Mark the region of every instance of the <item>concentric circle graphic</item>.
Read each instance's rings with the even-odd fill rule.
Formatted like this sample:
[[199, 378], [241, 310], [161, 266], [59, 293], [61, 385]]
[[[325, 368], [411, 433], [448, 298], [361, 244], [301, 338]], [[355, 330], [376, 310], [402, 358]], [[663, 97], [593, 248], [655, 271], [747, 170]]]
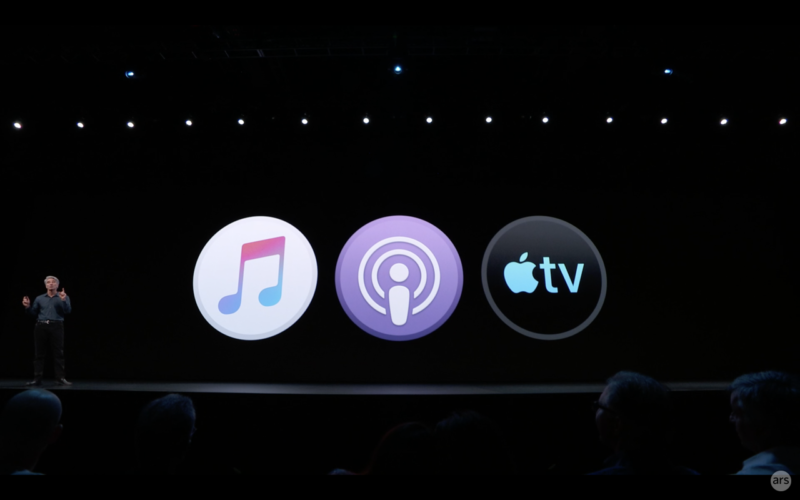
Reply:
[[516, 332], [531, 338], [550, 341], [566, 339], [582, 332], [597, 318], [604, 304], [607, 292], [607, 276], [603, 259], [593, 242], [576, 227], [564, 221], [550, 217], [538, 216], [521, 219], [506, 226], [493, 238], [485, 253], [482, 266], [482, 279], [485, 295], [493, 310], [503, 322]]
[[195, 300], [202, 315], [216, 330], [234, 339], [249, 341], [263, 340], [282, 333], [295, 324], [306, 311], [312, 300], [317, 286], [318, 270], [315, 254], [309, 242], [301, 232], [287, 222], [269, 217], [253, 217], [235, 222], [218, 232], [206, 245], [197, 261], [193, 280]]
[[396, 216], [377, 220], [363, 227], [348, 241], [340, 255], [336, 271], [336, 287], [340, 302], [350, 319], [365, 332], [382, 339], [392, 341], [411, 341], [428, 335], [443, 325], [453, 313], [460, 299], [463, 286], [463, 271], [460, 258], [453, 244], [445, 234], [428, 222], [411, 217]]

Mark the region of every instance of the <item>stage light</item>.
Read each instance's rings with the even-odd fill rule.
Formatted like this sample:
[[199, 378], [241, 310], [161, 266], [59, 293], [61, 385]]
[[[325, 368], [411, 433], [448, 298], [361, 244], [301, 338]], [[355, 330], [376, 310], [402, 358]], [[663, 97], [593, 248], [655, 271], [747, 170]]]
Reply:
[[366, 117], [363, 119], [363, 123], [366, 125], [368, 125], [370, 123], [370, 119]]
[[135, 124], [132, 122], [128, 122], [127, 125], [131, 129], [135, 127]]
[[83, 129], [85, 126], [83, 122], [78, 122], [77, 125], [77, 127]]
[[542, 122], [546, 124], [549, 123], [550, 119], [548, 117], [544, 117], [542, 120]]
[[301, 123], [304, 125], [308, 125], [309, 122], [308, 119], [304, 118], [301, 121]]
[[126, 77], [130, 79], [135, 77], [135, 73], [133, 71], [129, 71], [125, 73]]
[[245, 123], [246, 122], [242, 119], [239, 119], [238, 122], [238, 124], [243, 126]]
[[185, 124], [190, 127], [194, 124], [193, 123], [192, 120], [186, 120]]
[[433, 119], [432, 117], [428, 117], [426, 120], [426, 121], [428, 124], [432, 124], [433, 123]]
[[668, 123], [668, 119], [667, 118], [663, 118], [661, 121], [662, 126], [663, 125], [666, 125]]
[[720, 123], [724, 126], [728, 124], [728, 120], [726, 119], [722, 119]]
[[394, 73], [398, 75], [402, 74], [403, 70], [401, 66], [399, 65], [397, 65], [394, 69]]
[[613, 123], [614, 119], [611, 117], [610, 117], [605, 121], [609, 124]]
[[18, 122], [16, 122], [12, 125], [17, 129], [22, 129], [22, 124]]
[[491, 124], [493, 120], [492, 117], [487, 117], [486, 119], [486, 123], [489, 124]]
[[788, 123], [787, 119], [784, 118], [779, 121], [780, 126], [781, 125], [786, 125]]

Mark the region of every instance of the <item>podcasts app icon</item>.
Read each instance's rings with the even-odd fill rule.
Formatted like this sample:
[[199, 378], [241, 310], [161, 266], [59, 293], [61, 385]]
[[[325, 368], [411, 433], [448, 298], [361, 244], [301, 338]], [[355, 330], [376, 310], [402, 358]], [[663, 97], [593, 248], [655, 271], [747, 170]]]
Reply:
[[398, 216], [377, 220], [360, 229], [346, 244], [339, 258], [336, 271], [336, 287], [340, 302], [350, 319], [364, 331], [381, 339], [393, 341], [406, 341], [418, 339], [432, 333], [448, 320], [459, 302], [463, 285], [463, 271], [459, 255], [449, 238], [433, 225], [420, 219]]
[[549, 217], [530, 217], [513, 222], [504, 228], [494, 237], [485, 253], [482, 269], [483, 288], [491, 307], [501, 320], [518, 333], [540, 340], [559, 340], [571, 337], [585, 330], [597, 317], [604, 303], [607, 289], [606, 272], [601, 255], [591, 240], [581, 231], [567, 222]]

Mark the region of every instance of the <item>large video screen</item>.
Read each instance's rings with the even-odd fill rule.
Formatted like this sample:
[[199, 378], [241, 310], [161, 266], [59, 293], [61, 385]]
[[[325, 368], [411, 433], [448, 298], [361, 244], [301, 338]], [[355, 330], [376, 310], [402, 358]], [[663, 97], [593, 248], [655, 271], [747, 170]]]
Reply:
[[[32, 376], [34, 318], [25, 316], [21, 298], [44, 294], [44, 277], [54, 274], [70, 298], [73, 310], [64, 321], [67, 374], [77, 380], [247, 382], [258, 383], [346, 383], [469, 384], [598, 382], [619, 370], [636, 370], [667, 381], [727, 380], [748, 370], [792, 369], [800, 342], [794, 322], [797, 273], [791, 243], [795, 226], [791, 187], [775, 176], [778, 160], [760, 157], [759, 148], [733, 137], [662, 134], [659, 130], [598, 133], [495, 123], [495, 129], [398, 125], [394, 128], [342, 129], [333, 118], [316, 129], [206, 131], [163, 134], [123, 130], [92, 135], [31, 134], [11, 145], [8, 157], [19, 166], [7, 183], [22, 201], [7, 208], [4, 326], [0, 344], [2, 379]], [[680, 157], [660, 154], [675, 145]]]

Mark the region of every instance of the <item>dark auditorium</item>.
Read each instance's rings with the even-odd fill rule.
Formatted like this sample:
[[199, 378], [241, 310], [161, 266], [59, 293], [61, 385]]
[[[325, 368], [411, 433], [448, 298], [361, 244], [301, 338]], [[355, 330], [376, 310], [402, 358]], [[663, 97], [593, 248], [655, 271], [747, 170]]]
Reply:
[[[663, 490], [785, 494], [800, 471], [800, 345], [795, 312], [800, 295], [797, 235], [800, 116], [797, 25], [34, 25], [3, 25], [0, 63], [5, 99], [0, 109], [0, 144], [8, 282], [3, 287], [0, 341], [0, 475], [25, 476], [292, 476], [532, 476], [536, 492], [551, 488]], [[612, 485], [592, 476], [634, 476]]]

